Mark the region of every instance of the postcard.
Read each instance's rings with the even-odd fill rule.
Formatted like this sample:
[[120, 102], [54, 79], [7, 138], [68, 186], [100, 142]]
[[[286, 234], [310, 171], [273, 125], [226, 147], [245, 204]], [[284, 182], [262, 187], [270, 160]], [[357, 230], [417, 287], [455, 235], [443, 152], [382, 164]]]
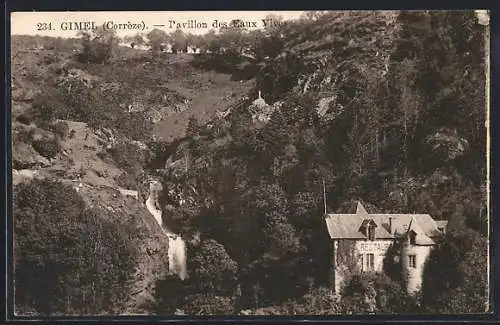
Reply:
[[432, 314], [436, 315], [491, 313], [490, 264], [489, 12], [485, 10], [446, 10], [366, 11], [303, 11], [11, 12], [11, 56], [10, 60], [13, 271], [8, 278], [12, 286], [13, 315], [26, 317], [69, 316], [276, 316]]

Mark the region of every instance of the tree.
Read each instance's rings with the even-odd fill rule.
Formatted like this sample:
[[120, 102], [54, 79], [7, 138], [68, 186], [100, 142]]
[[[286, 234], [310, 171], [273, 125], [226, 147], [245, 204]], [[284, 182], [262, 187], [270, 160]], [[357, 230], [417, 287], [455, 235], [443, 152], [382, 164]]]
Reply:
[[147, 35], [148, 40], [148, 44], [150, 47], [151, 53], [155, 56], [159, 54], [162, 50], [162, 44], [167, 41], [167, 34], [163, 31], [155, 28], [150, 32]]
[[128, 174], [138, 176], [141, 171], [141, 167], [144, 166], [149, 159], [149, 151], [144, 150], [136, 144], [125, 140], [123, 141], [119, 141], [114, 147], [109, 150], [111, 156], [118, 167], [124, 169]]
[[100, 26], [91, 32], [84, 31], [78, 32], [81, 39], [83, 50], [80, 56], [80, 61], [96, 63], [107, 63], [113, 58], [113, 53], [119, 42], [115, 29], [106, 29], [102, 26]]
[[263, 128], [259, 134], [259, 138], [261, 139], [264, 144], [264, 152], [267, 157], [271, 159], [282, 154], [284, 149], [289, 141], [291, 134], [284, 114], [281, 109], [277, 109], [272, 113], [271, 118], [268, 124]]
[[230, 258], [223, 245], [212, 239], [202, 241], [199, 247], [195, 248], [192, 256], [189, 260], [191, 277], [190, 280], [198, 292], [209, 293], [215, 295], [231, 295], [235, 288], [238, 264]]
[[237, 57], [241, 54], [242, 50], [245, 45], [246, 41], [246, 29], [243, 22], [239, 18], [231, 21], [228, 27], [224, 27], [220, 29], [219, 38], [220, 44], [225, 50], [225, 55]]
[[321, 17], [327, 13], [329, 13], [328, 11], [320, 10], [310, 10], [312, 11], [307, 11], [302, 14], [300, 18], [306, 20], [314, 21]]
[[142, 34], [138, 33], [139, 34], [134, 35], [132, 39], [132, 41], [134, 44], [135, 45], [144, 45], [145, 43], [145, 41]]
[[302, 315], [327, 315], [342, 314], [342, 311], [340, 310], [341, 304], [338, 297], [331, 294], [331, 292], [328, 288], [320, 287], [318, 288], [311, 288], [307, 293], [296, 300], [287, 303], [288, 309], [285, 314]]
[[129, 43], [133, 49], [136, 45], [144, 45], [145, 43], [145, 41], [142, 34], [141, 33], [137, 33], [137, 34], [130, 36], [124, 36], [123, 40], [125, 43]]
[[275, 35], [279, 32], [281, 28], [280, 27], [283, 22], [283, 18], [281, 15], [269, 14], [267, 15], [266, 15], [264, 20], [266, 21], [264, 28], [264, 31], [269, 35]]
[[188, 292], [185, 284], [178, 276], [172, 275], [167, 275], [167, 276], [156, 281], [155, 286], [155, 313], [158, 315], [173, 315], [183, 302]]
[[216, 43], [215, 45], [215, 41], [217, 38], [217, 34], [216, 36], [215, 30], [211, 29], [208, 33], [204, 34], [199, 40], [199, 45], [201, 52], [202, 53], [206, 53], [209, 48], [212, 52], [216, 52], [218, 48]]
[[194, 35], [189, 33], [185, 35], [186, 42], [188, 46], [197, 48], [201, 47], [202, 43], [202, 36], [198, 35]]
[[34, 310], [41, 315], [68, 314], [118, 314], [130, 289], [130, 278], [134, 271], [136, 253], [135, 244], [128, 236], [132, 231], [124, 221], [113, 222], [105, 221], [103, 211], [85, 209], [85, 204], [73, 188], [56, 181], [46, 180], [35, 180], [27, 184], [23, 184], [16, 188], [14, 195], [14, 226], [15, 302], [16, 310], [21, 313], [26, 310]]
[[174, 52], [179, 50], [186, 51], [187, 49], [187, 35], [180, 29], [178, 29], [170, 33], [169, 37], [172, 43], [173, 48]]
[[450, 231], [434, 249], [429, 256], [424, 269], [422, 291], [422, 304], [424, 309], [429, 312], [444, 313], [481, 313], [486, 311], [488, 299], [487, 246], [486, 238], [472, 230], [464, 229], [459, 231]]
[[[229, 212], [235, 218], [229, 221], [231, 235], [232, 251], [242, 267], [242, 293], [251, 305], [255, 294], [259, 300], [263, 299], [268, 302], [275, 301], [280, 301], [289, 297], [306, 287], [302, 273], [297, 271], [299, 267], [302, 248], [296, 229], [288, 222], [287, 211], [287, 199], [283, 190], [276, 184], [261, 183], [247, 192], [237, 201]], [[257, 295], [253, 289], [256, 284], [260, 288]]]
[[318, 197], [318, 193], [306, 192], [298, 192], [293, 198], [290, 202], [290, 209], [289, 207], [290, 214], [290, 220], [297, 228], [301, 229], [305, 228], [308, 223], [310, 223], [311, 213], [312, 211], [316, 211], [320, 203]]

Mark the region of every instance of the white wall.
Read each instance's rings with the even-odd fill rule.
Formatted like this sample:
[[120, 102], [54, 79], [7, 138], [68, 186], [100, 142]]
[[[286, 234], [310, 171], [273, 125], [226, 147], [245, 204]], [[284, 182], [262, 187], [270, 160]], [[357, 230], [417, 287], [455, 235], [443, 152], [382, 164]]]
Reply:
[[[358, 260], [358, 265], [360, 270], [367, 271], [366, 266], [366, 254], [374, 254], [374, 272], [383, 272], [383, 264], [386, 252], [392, 243], [392, 240], [377, 240], [373, 241], [365, 240], [361, 240], [356, 242], [356, 252], [358, 256], [363, 254], [363, 258]], [[362, 261], [365, 265], [360, 265]]]
[[[402, 247], [400, 260], [402, 264], [403, 274], [407, 284], [407, 292], [414, 293], [421, 288], [423, 271], [425, 263], [433, 246], [419, 246], [406, 244]], [[358, 266], [359, 270], [367, 271], [366, 266], [366, 254], [374, 254], [374, 272], [383, 272], [384, 260], [388, 249], [393, 241], [391, 240], [377, 240], [373, 241], [365, 240], [357, 240], [355, 243], [355, 254], [358, 258]], [[332, 273], [333, 286], [336, 292], [340, 291], [344, 281], [344, 271], [347, 266], [338, 264], [338, 252], [339, 240], [333, 240], [332, 248], [333, 252], [332, 266], [336, 266]], [[409, 266], [409, 255], [416, 255], [416, 268], [410, 268]], [[361, 261], [360, 255], [364, 255]], [[360, 265], [362, 261], [364, 265]]]
[[[407, 290], [409, 293], [413, 293], [417, 291], [421, 288], [422, 278], [425, 262], [433, 246], [417, 246], [413, 245], [405, 244], [402, 249], [401, 264], [402, 262], [403, 275], [406, 279], [407, 286]], [[410, 268], [409, 266], [409, 255], [416, 255], [416, 268]]]
[[[354, 245], [355, 252], [353, 257], [357, 258], [358, 270], [366, 270], [366, 254], [374, 254], [374, 272], [382, 272], [385, 255], [393, 240], [377, 240], [373, 241], [365, 240], [357, 240]], [[331, 266], [335, 265], [335, 269], [332, 270], [332, 274], [333, 288], [335, 292], [340, 292], [345, 280], [344, 275], [348, 266], [339, 264], [340, 262], [338, 255], [339, 240], [333, 240], [332, 247], [333, 253]], [[360, 255], [364, 255], [362, 259]], [[365, 265], [361, 265], [363, 261]]]

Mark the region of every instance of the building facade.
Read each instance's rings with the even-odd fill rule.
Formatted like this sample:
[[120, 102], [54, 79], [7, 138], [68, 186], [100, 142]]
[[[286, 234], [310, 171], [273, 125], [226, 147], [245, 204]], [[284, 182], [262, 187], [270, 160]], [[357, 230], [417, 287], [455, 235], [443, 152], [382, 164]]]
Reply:
[[383, 272], [385, 260], [389, 249], [396, 240], [400, 239], [401, 246], [394, 262], [401, 263], [403, 275], [408, 293], [413, 293], [419, 290], [422, 282], [422, 275], [425, 262], [435, 242], [436, 238], [445, 234], [447, 221], [437, 221], [427, 214], [369, 214], [359, 202], [355, 214], [325, 214], [325, 221], [332, 243], [331, 279], [333, 292], [340, 293], [347, 277], [355, 273]]

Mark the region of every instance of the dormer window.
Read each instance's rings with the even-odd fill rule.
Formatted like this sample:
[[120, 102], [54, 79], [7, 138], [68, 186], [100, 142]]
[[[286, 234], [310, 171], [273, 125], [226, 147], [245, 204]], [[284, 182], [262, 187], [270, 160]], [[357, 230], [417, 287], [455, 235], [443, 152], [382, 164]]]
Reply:
[[360, 230], [363, 234], [365, 236], [370, 240], [372, 241], [375, 240], [375, 229], [377, 226], [377, 225], [373, 220], [365, 219], [361, 225]]
[[368, 227], [368, 237], [370, 241], [374, 241], [375, 239], [375, 226], [374, 226], [370, 224]]
[[409, 234], [409, 240], [411, 245], [415, 245], [416, 243], [416, 233], [413, 231], [412, 230]]

